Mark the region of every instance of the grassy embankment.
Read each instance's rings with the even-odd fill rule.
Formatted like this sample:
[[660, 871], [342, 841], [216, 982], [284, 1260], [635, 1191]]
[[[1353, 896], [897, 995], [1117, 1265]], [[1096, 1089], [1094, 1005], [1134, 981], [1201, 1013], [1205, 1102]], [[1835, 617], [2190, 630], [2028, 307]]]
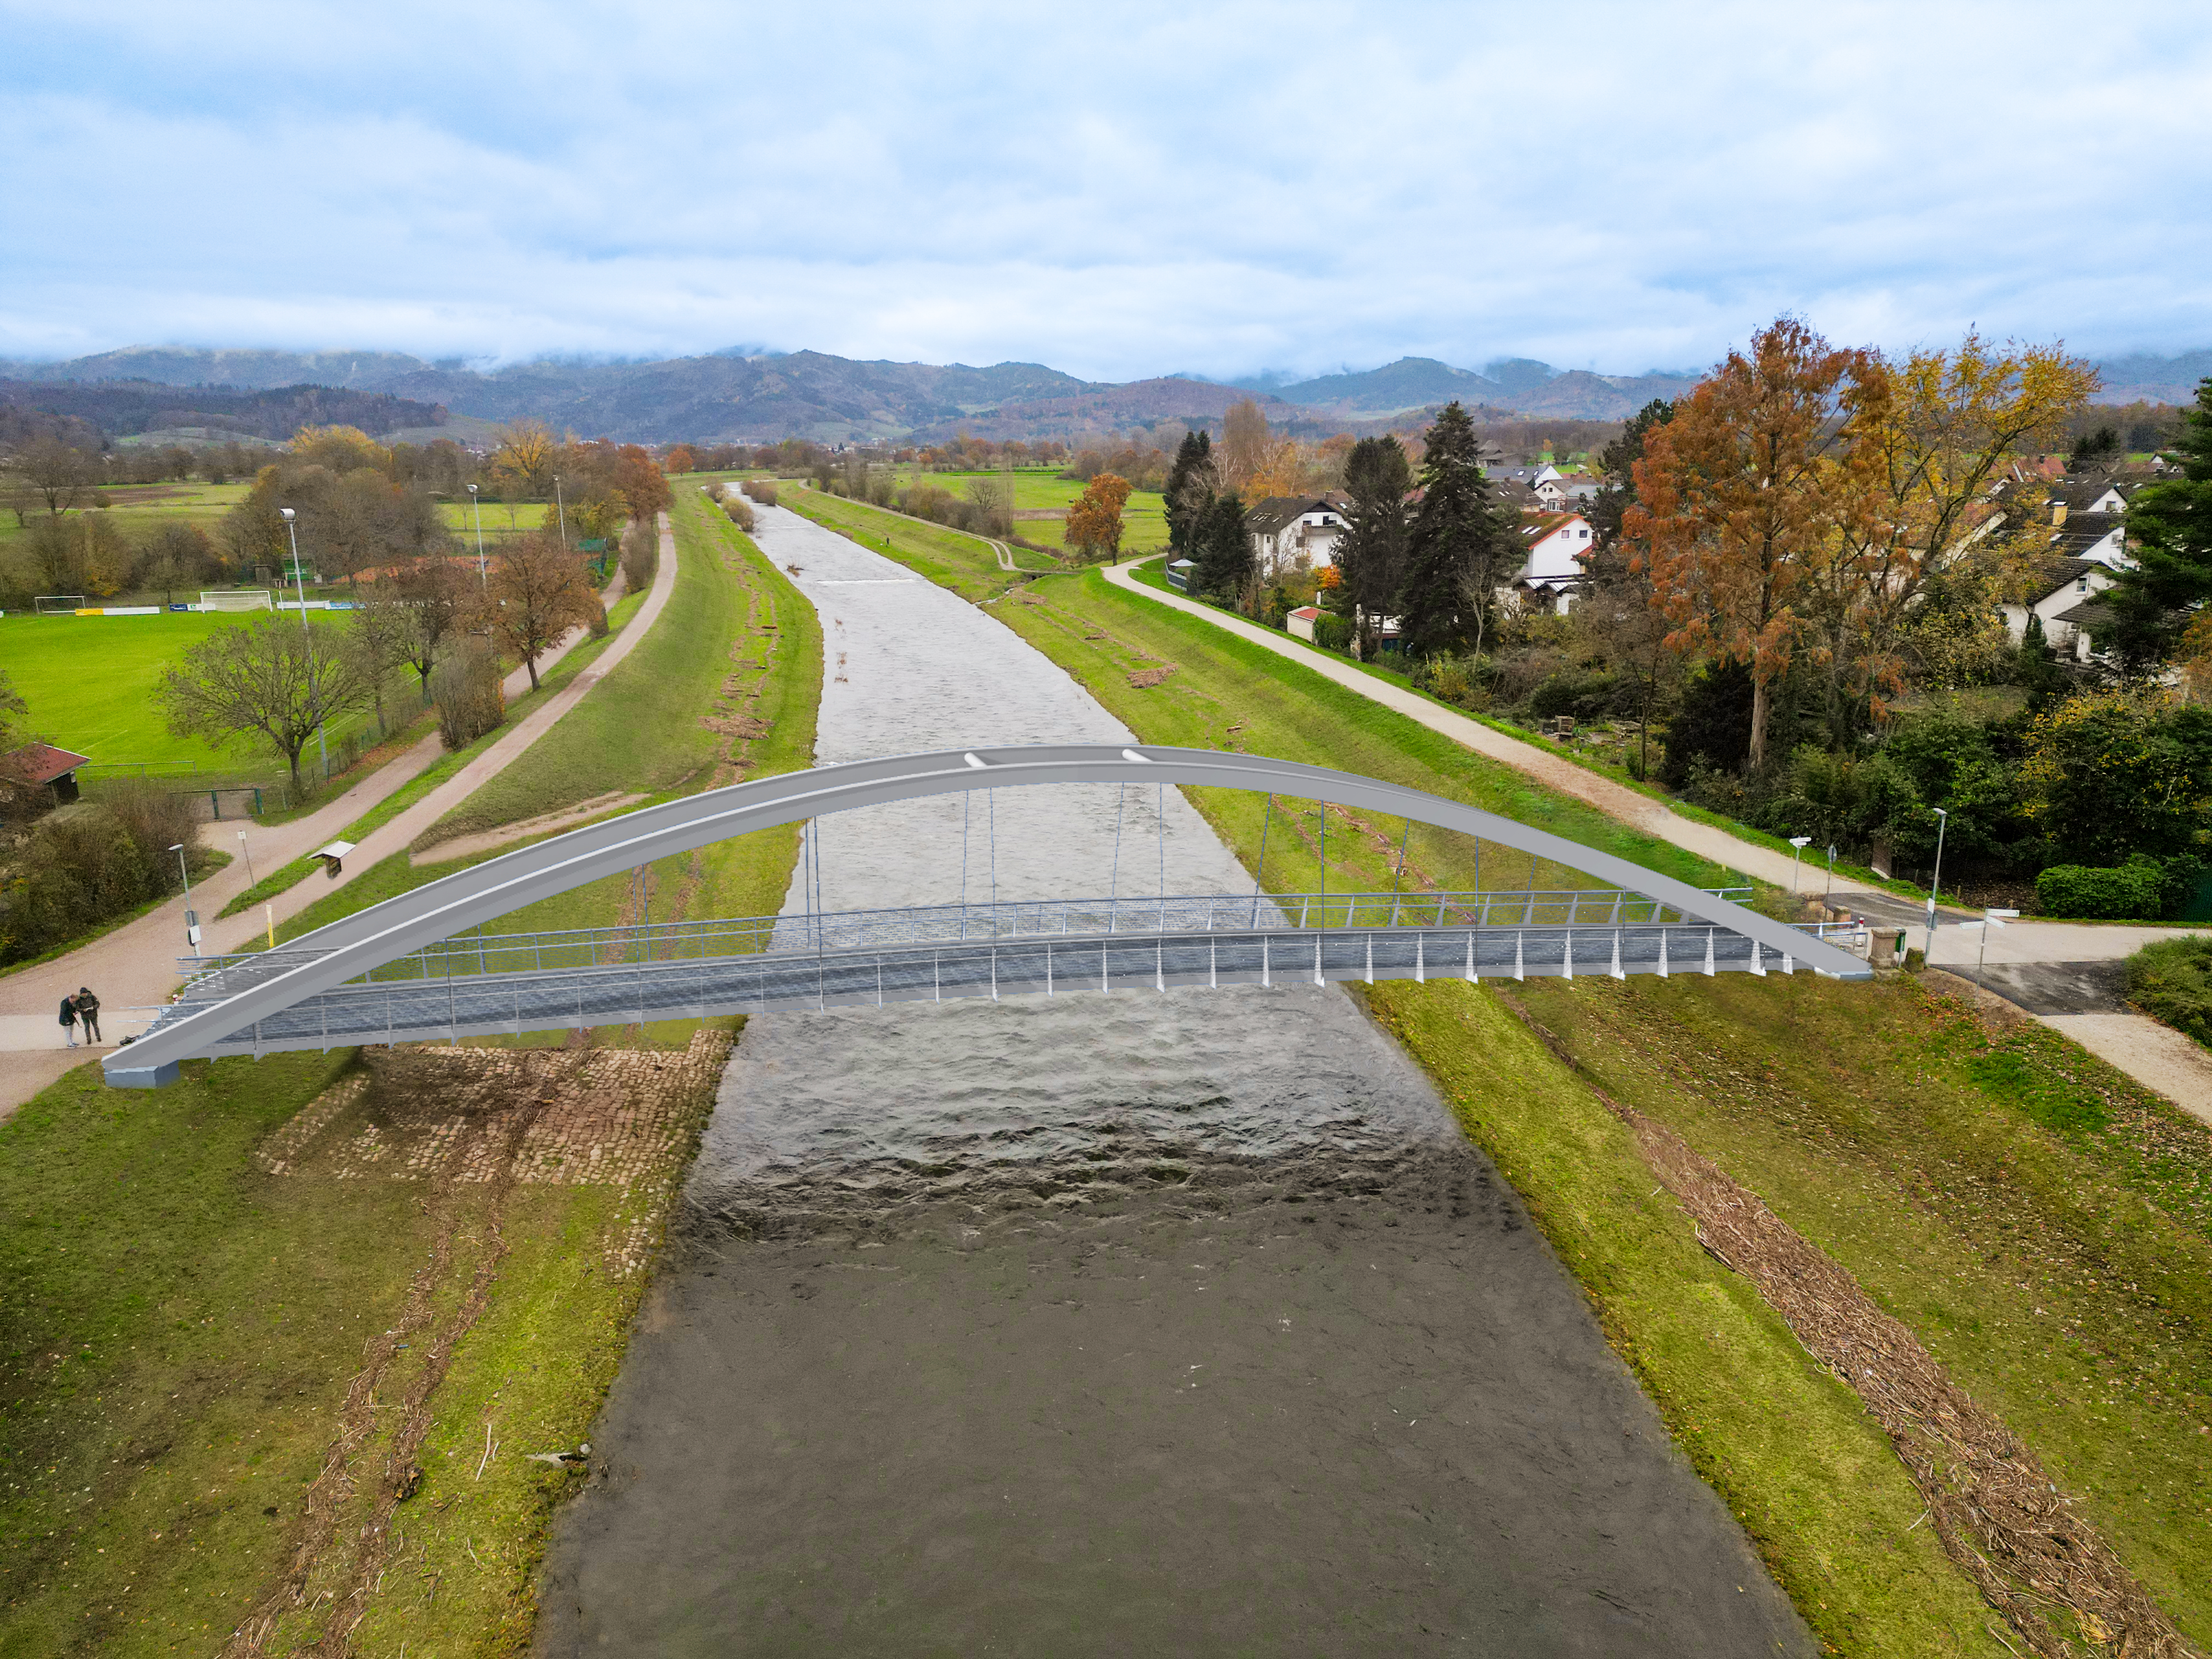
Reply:
[[[2194, 1640], [2212, 1634], [2212, 1132], [2042, 1027], [1985, 1030], [1957, 1004], [1905, 979], [1855, 988], [1775, 976], [1533, 984], [1516, 992], [1618, 1097], [1670, 1128], [1761, 1195], [1917, 1334], [1975, 1397], [2003, 1414]], [[1840, 1381], [1816, 1365], [1747, 1283], [1704, 1254], [1680, 1208], [1658, 1193], [1626, 1130], [1484, 989], [1438, 982], [1376, 987], [1370, 999], [1521, 1193], [1693, 1462], [1729, 1504], [1815, 1630], [1841, 1651], [1875, 1653], [1997, 1652], [1980, 1599], [1919, 1522], [1923, 1505], [1881, 1433]], [[1685, 861], [1285, 659], [1108, 586], [1096, 573], [1033, 583], [993, 609], [1148, 741], [1237, 747], [1361, 771], [1467, 799], [1681, 875]], [[1385, 868], [1395, 823], [1347, 836], [1332, 816], [1330, 885], [1368, 882]], [[1473, 874], [1466, 847], [1415, 829], [1412, 871], [1421, 881], [1457, 885]], [[1204, 798], [1196, 803], [1250, 866], [1256, 858], [1261, 811]], [[1264, 878], [1279, 890], [1312, 879], [1310, 815], [1287, 862], [1279, 812]], [[1146, 690], [1130, 680], [1171, 664], [1175, 671]]]
[[[1295, 650], [1346, 667], [1588, 770], [1665, 805], [1678, 815], [1726, 831], [1743, 841], [1789, 857], [1794, 853], [1787, 839], [1729, 818], [1677, 798], [1656, 781], [1634, 777], [1623, 764], [1613, 764], [1583, 744], [1558, 740], [1481, 711], [1449, 702], [1415, 685], [1394, 655], [1379, 663], [1364, 662], [1332, 652], [1287, 633], [1281, 637]], [[1900, 896], [1925, 899], [1926, 890], [1904, 880], [1883, 877], [1862, 866], [1839, 860], [1834, 873], [1853, 882]], [[1140, 585], [1182, 598], [1166, 580], [1164, 559], [1153, 559], [1132, 566], [1131, 574]], [[1808, 857], [1807, 869], [1825, 871], [1825, 864]]]
[[[1024, 469], [1013, 472], [1013, 509], [1017, 514], [1040, 513], [1054, 516], [1017, 519], [1015, 532], [1056, 550], [1064, 548], [1065, 513], [1089, 486], [1081, 481], [1062, 477], [1057, 469]], [[1164, 497], [1158, 492], [1133, 490], [1122, 507], [1124, 554], [1164, 550], [1167, 543]], [[907, 466], [898, 471], [902, 484], [927, 483], [958, 494], [964, 493], [969, 478], [998, 478], [998, 473], [939, 472]]]
[[[289, 1173], [269, 1170], [276, 1132], [362, 1066], [354, 1052], [188, 1064], [178, 1087], [149, 1095], [106, 1091], [89, 1067], [44, 1091], [0, 1132], [0, 1655], [211, 1653], [256, 1608], [282, 1614], [270, 1651], [299, 1650], [361, 1613], [350, 1651], [375, 1656], [516, 1652], [527, 1639], [534, 1575], [552, 1509], [580, 1477], [527, 1457], [576, 1445], [613, 1377], [665, 1209], [712, 1099], [712, 1054], [676, 1060], [692, 1028], [673, 1022], [627, 1037], [653, 1054], [601, 1057], [630, 1068], [615, 1091], [562, 1079], [592, 1049], [541, 1050], [494, 1114], [438, 1088], [352, 1102]], [[811, 608], [732, 532], [678, 513], [684, 555], [745, 597], [697, 659], [659, 666], [685, 677], [699, 711], [734, 728], [695, 787], [740, 764], [751, 775], [808, 764], [822, 670]], [[781, 897], [797, 848], [794, 830], [749, 837], [665, 866], [663, 902], [711, 913], [773, 908]], [[526, 1158], [514, 1148], [542, 1091], [595, 1111], [607, 1158], [567, 1138]], [[398, 859], [297, 920], [304, 927], [429, 875]], [[591, 925], [608, 906], [590, 892], [537, 908], [543, 925]], [[267, 1600], [303, 1559], [304, 1605]], [[385, 1178], [411, 1156], [428, 1162], [430, 1179]], [[520, 1177], [468, 1181], [446, 1158]], [[618, 672], [579, 708], [623, 696]]]

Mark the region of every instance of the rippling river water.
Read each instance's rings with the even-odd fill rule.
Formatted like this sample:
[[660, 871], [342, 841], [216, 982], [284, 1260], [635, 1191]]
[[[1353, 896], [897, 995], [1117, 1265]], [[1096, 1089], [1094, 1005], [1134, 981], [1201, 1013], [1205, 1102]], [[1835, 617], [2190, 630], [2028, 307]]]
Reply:
[[[1559, 1268], [1417, 1071], [1335, 987], [921, 1004], [752, 1020], [732, 1062], [684, 1198], [684, 1238], [655, 1289], [599, 1430], [592, 1488], [562, 1520], [543, 1589], [540, 1650], [672, 1653], [1771, 1653], [1810, 1644], [1715, 1498], [1682, 1463]], [[983, 611], [789, 513], [766, 509], [759, 540], [820, 609], [827, 654], [817, 761], [975, 744], [1133, 739], [1071, 679]], [[823, 904], [833, 910], [952, 900], [969, 899], [1249, 890], [1250, 878], [1179, 795], [1101, 788], [1014, 789], [841, 814], [818, 831]]]

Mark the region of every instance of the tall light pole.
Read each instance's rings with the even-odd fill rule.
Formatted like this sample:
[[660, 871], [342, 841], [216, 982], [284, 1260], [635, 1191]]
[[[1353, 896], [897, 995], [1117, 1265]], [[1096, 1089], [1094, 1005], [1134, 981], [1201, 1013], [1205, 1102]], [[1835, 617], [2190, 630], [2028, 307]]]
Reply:
[[290, 541], [301, 618], [307, 645], [310, 705], [317, 717], [316, 729], [323, 778], [328, 780], [327, 748], [319, 696], [317, 667], [312, 629], [308, 623], [304, 594], [304, 574], [297, 546], [295, 511], [289, 507], [278, 509], [286, 525]]
[[1936, 920], [1937, 892], [1940, 887], [1941, 862], [1945, 834], [1948, 829], [1948, 813], [1945, 808], [1932, 808], [1939, 818], [1939, 838], [1933, 878], [1927, 905], [1926, 941], [1923, 951], [1923, 957], [1932, 963], [1932, 945]]
[[480, 511], [479, 486], [473, 482], [466, 485], [471, 496], [475, 524], [476, 536], [478, 546], [480, 588], [488, 586]]
[[1793, 896], [1799, 891], [1799, 877], [1802, 850], [1809, 844], [1812, 838], [1807, 836], [1789, 837], [1789, 844], [1793, 848], [1793, 870], [1792, 890]]
[[178, 856], [186, 907], [185, 915], [188, 945], [197, 950], [200, 941], [200, 930], [196, 914], [191, 907], [189, 873], [183, 843], [173, 844], [169, 849]]
[[558, 514], [561, 537], [564, 551], [568, 547], [565, 523], [565, 508], [562, 498], [562, 482], [559, 475], [555, 474], [552, 478], [556, 485], [556, 511]]

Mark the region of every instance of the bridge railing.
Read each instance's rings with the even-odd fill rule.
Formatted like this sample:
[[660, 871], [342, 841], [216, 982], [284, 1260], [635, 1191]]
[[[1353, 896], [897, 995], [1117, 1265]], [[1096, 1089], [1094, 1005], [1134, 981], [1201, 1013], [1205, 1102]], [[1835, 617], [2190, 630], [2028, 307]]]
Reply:
[[[921, 906], [895, 909], [713, 919], [498, 935], [461, 935], [395, 959], [353, 983], [613, 967], [634, 963], [707, 959], [769, 951], [803, 952], [1047, 937], [1414, 927], [1644, 926], [1686, 921], [1679, 911], [1627, 889], [1559, 889], [1521, 890], [1164, 896]], [[179, 959], [191, 980], [183, 1000], [209, 1002], [318, 957], [320, 952], [279, 949]], [[1704, 890], [1733, 902], [1750, 896], [1749, 887]]]

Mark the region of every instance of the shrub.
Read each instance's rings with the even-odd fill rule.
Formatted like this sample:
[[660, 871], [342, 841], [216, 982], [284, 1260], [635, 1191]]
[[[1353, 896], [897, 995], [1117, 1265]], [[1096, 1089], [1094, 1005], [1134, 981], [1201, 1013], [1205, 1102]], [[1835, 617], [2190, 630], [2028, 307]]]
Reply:
[[778, 505], [777, 487], [772, 479], [757, 478], [744, 481], [740, 486], [744, 494], [759, 504], [772, 507]]
[[2203, 1044], [2212, 1047], [2212, 935], [2198, 934], [2154, 942], [2136, 953], [2126, 963], [2128, 996], [2148, 1016], [2184, 1032]]
[[1353, 629], [1351, 618], [1332, 612], [1324, 612], [1315, 621], [1315, 641], [1322, 648], [1348, 654], [1352, 643]]
[[430, 683], [433, 699], [436, 706], [441, 742], [447, 750], [459, 750], [503, 723], [504, 699], [499, 662], [483, 641], [467, 637], [433, 669]]
[[756, 527], [756, 518], [751, 505], [740, 495], [732, 495], [723, 499], [722, 506], [729, 520], [745, 533], [750, 534]]
[[194, 809], [196, 797], [181, 794], [144, 779], [123, 779], [103, 785], [98, 793], [98, 804], [117, 819], [133, 842], [146, 869], [145, 897], [167, 893], [178, 884], [176, 860], [169, 849], [179, 845], [191, 846], [197, 838], [198, 819]]
[[2037, 879], [2037, 897], [2040, 912], [2051, 917], [2118, 920], [2156, 917], [2165, 909], [2166, 879], [2163, 866], [2141, 854], [2115, 869], [2075, 866], [2054, 866], [2041, 872]]
[[629, 592], [641, 592], [651, 585], [657, 566], [658, 534], [655, 526], [641, 521], [632, 521], [623, 532], [620, 546], [620, 560]]
[[121, 818], [96, 802], [82, 802], [45, 816], [11, 848], [0, 850], [0, 963], [40, 955], [165, 890], [161, 879], [152, 873]]

